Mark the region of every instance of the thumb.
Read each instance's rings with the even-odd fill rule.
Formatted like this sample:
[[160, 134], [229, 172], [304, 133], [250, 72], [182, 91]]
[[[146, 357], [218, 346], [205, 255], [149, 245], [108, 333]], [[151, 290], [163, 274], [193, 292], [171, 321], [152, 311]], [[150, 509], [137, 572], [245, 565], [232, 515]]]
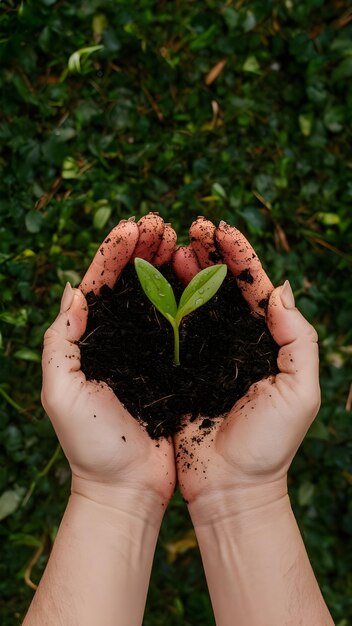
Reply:
[[270, 296], [267, 311], [267, 325], [275, 341], [280, 347], [277, 361], [280, 372], [276, 377], [275, 383], [278, 387], [287, 386], [294, 392], [308, 412], [312, 414], [312, 420], [319, 408], [320, 402], [318, 340], [316, 331], [296, 308], [294, 298], [290, 284], [287, 280], [283, 286], [274, 289]]
[[50, 405], [54, 406], [56, 402], [62, 403], [66, 389], [71, 381], [73, 375], [80, 371], [80, 350], [76, 343], [85, 331], [88, 314], [88, 308], [86, 300], [82, 292], [78, 289], [72, 289], [71, 285], [67, 283], [62, 297], [59, 315], [44, 335], [44, 344], [42, 360], [43, 381], [42, 398], [43, 405]]

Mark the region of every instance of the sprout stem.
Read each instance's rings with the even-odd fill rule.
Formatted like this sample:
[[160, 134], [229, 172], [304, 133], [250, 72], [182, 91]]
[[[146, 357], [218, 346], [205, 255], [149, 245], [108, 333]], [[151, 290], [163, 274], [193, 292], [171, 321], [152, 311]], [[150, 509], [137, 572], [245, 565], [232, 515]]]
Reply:
[[138, 257], [134, 261], [137, 274], [143, 290], [150, 301], [169, 322], [172, 325], [174, 334], [174, 366], [180, 366], [180, 346], [179, 327], [181, 322], [184, 317], [197, 309], [215, 295], [226, 275], [227, 269], [225, 264], [216, 265], [208, 267], [200, 271], [191, 281], [187, 286], [182, 294], [178, 305], [171, 285], [161, 273], [147, 261]]
[[179, 346], [179, 324], [173, 322], [172, 327], [173, 325], [174, 337], [174, 363], [175, 367], [180, 365]]

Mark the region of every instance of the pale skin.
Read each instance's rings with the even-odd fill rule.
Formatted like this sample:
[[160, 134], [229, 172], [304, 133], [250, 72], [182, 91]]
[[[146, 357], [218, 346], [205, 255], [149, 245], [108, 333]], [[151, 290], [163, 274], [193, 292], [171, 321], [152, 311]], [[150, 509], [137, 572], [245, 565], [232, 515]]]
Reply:
[[[218, 419], [215, 426], [196, 451], [191, 438], [196, 434], [200, 419], [192, 423], [186, 422], [183, 431], [175, 437], [175, 445], [179, 483], [194, 525], [202, 557], [217, 626], [333, 626], [333, 621], [320, 592], [292, 511], [287, 493], [287, 472], [295, 454], [318, 410], [320, 402], [317, 337], [315, 330], [296, 309], [290, 284], [274, 289], [249, 243], [238, 230], [224, 223], [217, 228], [209, 221], [201, 218], [193, 223], [190, 230], [191, 245], [176, 251], [173, 268], [182, 280], [183, 268], [187, 268], [185, 283], [201, 269], [211, 264], [214, 257], [228, 265], [254, 314], [263, 314], [264, 301], [268, 301], [266, 316], [269, 329], [280, 348], [278, 362], [280, 374], [253, 385], [244, 398], [237, 402], [225, 419]], [[194, 452], [192, 461], [183, 449]]]
[[[72, 493], [46, 569], [23, 624], [27, 626], [98, 626], [132, 626], [141, 624], [156, 541], [165, 509], [172, 495], [177, 477], [197, 534], [216, 620], [217, 626], [332, 626], [333, 622], [318, 587], [290, 506], [286, 483], [288, 468], [319, 407], [318, 355], [315, 331], [295, 308], [289, 285], [274, 289], [249, 244], [237, 230], [223, 223], [217, 228], [203, 217], [196, 220], [190, 228], [191, 245], [175, 252], [176, 234], [159, 216], [150, 213], [137, 223], [122, 221], [103, 242], [78, 289], [66, 288], [58, 317], [46, 333], [43, 356], [43, 405], [49, 415], [72, 470]], [[270, 331], [281, 348], [278, 362], [280, 374], [274, 378], [256, 383], [224, 419], [218, 419], [212, 431], [194, 451], [194, 460], [186, 472], [185, 446], [194, 447], [192, 437], [199, 423], [186, 423], [173, 442], [166, 440], [152, 441], [143, 428], [126, 410], [106, 384], [87, 381], [80, 369], [80, 353], [75, 341], [81, 337], [86, 325], [87, 307], [84, 295], [91, 290], [98, 292], [102, 284], [113, 285], [125, 265], [137, 255], [159, 266], [172, 257], [174, 270], [185, 284], [202, 268], [215, 262], [227, 263], [255, 314], [264, 314], [265, 299], [269, 298], [266, 316]]]
[[80, 353], [75, 341], [81, 337], [86, 325], [87, 307], [84, 295], [92, 289], [98, 291], [102, 283], [113, 285], [123, 268], [136, 252], [151, 262], [159, 252], [158, 260], [168, 260], [174, 250], [176, 238], [174, 231], [157, 215], [148, 215], [137, 224], [132, 221], [121, 222], [109, 235], [98, 251], [81, 284], [81, 289], [67, 290], [64, 295], [59, 316], [47, 332], [44, 340], [42, 401], [55, 429], [72, 471], [72, 493], [44, 574], [24, 621], [24, 626], [117, 626], [141, 625], [143, 616], [154, 551], [163, 515], [175, 486], [176, 475], [172, 442], [165, 439], [159, 442], [159, 447], [150, 439], [145, 430], [127, 411], [106, 384], [86, 380], [80, 369]]

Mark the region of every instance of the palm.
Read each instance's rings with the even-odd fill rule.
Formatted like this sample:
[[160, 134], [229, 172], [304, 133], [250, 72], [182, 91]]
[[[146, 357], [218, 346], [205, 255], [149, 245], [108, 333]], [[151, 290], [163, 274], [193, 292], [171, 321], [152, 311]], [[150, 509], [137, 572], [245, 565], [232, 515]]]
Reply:
[[190, 232], [192, 246], [177, 251], [174, 266], [175, 271], [184, 283], [188, 282], [199, 269], [210, 264], [214, 254], [219, 258], [219, 249], [223, 260], [237, 277], [245, 270], [253, 276], [253, 282], [236, 280], [253, 312], [263, 314], [259, 303], [270, 295], [267, 316], [267, 321], [270, 331], [280, 346], [278, 361], [280, 372], [277, 376], [254, 383], [243, 398], [237, 402], [225, 418], [216, 418], [210, 431], [198, 430], [204, 416], [191, 423], [185, 422], [182, 432], [175, 437], [177, 468], [180, 487], [186, 500], [191, 501], [201, 494], [236, 486], [241, 487], [279, 480], [285, 476], [292, 459], [317, 411], [319, 399], [316, 334], [314, 330], [293, 307], [289, 323], [288, 313], [280, 300], [280, 288], [275, 290], [262, 269], [259, 261], [250, 245], [239, 231], [225, 225], [222, 231], [206, 220], [197, 220], [192, 226]]
[[168, 260], [174, 250], [176, 235], [158, 216], [150, 214], [137, 223], [124, 221], [120, 223], [103, 243], [84, 277], [79, 290], [75, 291], [74, 300], [68, 312], [62, 312], [46, 334], [43, 358], [43, 381], [42, 402], [51, 419], [75, 477], [113, 487], [124, 483], [133, 488], [153, 490], [167, 499], [171, 496], [175, 481], [175, 463], [172, 442], [165, 440], [157, 442], [151, 440], [142, 425], [133, 418], [105, 382], [87, 381], [80, 367], [80, 352], [77, 342], [85, 332], [88, 310], [84, 295], [92, 290], [98, 293], [102, 284], [113, 286], [123, 268], [133, 255], [144, 257], [160, 265]]
[[120, 484], [122, 479], [161, 492], [167, 499], [172, 494], [175, 478], [174, 452], [171, 442], [164, 440], [160, 442], [152, 441], [142, 426], [130, 415], [107, 385], [103, 383], [87, 382], [81, 372], [77, 372], [70, 389], [66, 389], [64, 399], [59, 410], [69, 414], [69, 421], [55, 420], [55, 416], [51, 413], [53, 422], [65, 453], [70, 463], [73, 474], [87, 480], [94, 480], [114, 486]]
[[289, 396], [283, 397], [278, 387], [267, 380], [253, 384], [244, 398], [238, 401], [227, 416], [213, 419], [215, 425], [200, 438], [199, 426], [204, 418], [185, 424], [183, 430], [175, 438], [177, 466], [180, 487], [185, 500], [192, 501], [204, 491], [216, 490], [220, 486], [225, 490], [234, 485], [243, 486], [265, 482], [269, 476], [271, 481], [282, 478], [288, 470], [288, 459], [292, 459], [301, 440], [305, 434], [306, 426], [302, 426], [302, 433], [297, 433], [294, 440], [285, 437], [288, 425], [295, 418], [294, 411], [295, 403], [290, 402]]

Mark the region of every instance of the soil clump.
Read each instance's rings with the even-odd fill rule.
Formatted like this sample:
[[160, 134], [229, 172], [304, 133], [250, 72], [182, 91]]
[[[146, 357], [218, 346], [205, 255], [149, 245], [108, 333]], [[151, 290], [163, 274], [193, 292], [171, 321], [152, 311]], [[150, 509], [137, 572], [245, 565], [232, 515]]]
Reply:
[[[122, 273], [113, 289], [103, 286], [98, 297], [92, 292], [87, 295], [89, 311], [86, 332], [78, 343], [81, 351], [81, 368], [87, 378], [106, 382], [133, 417], [145, 423], [148, 434], [154, 439], [169, 436], [181, 430], [182, 417], [187, 415], [191, 421], [200, 416], [204, 417], [199, 429], [211, 429], [211, 418], [226, 415], [236, 401], [244, 395], [252, 383], [278, 372], [277, 357], [279, 348], [270, 335], [264, 318], [252, 314], [232, 275], [228, 275], [216, 295], [207, 303], [183, 319], [180, 329], [180, 366], [173, 366], [173, 332], [170, 324], [153, 306], [142, 290], [133, 265], [129, 264]], [[159, 269], [172, 285], [178, 302], [183, 288], [169, 265]]]

